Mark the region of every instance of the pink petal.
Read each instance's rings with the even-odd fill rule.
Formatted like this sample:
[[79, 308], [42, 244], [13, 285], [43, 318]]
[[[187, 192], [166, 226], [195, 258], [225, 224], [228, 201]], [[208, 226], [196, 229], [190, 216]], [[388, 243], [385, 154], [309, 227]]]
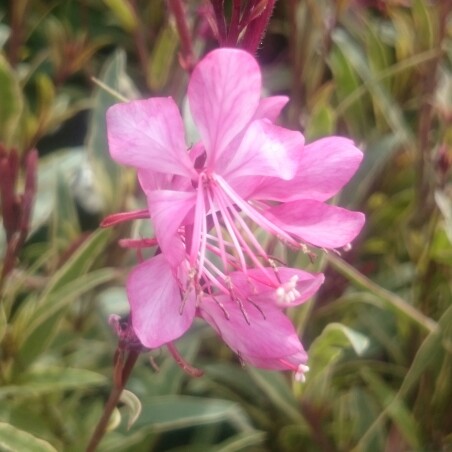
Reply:
[[[247, 274], [240, 272], [231, 272], [229, 276], [234, 286], [238, 289], [240, 293], [244, 294], [258, 304], [263, 301], [267, 302], [271, 301], [276, 305], [282, 307], [287, 307], [301, 304], [310, 299], [317, 291], [324, 281], [324, 275], [320, 273], [315, 274], [303, 271], [296, 268], [283, 267], [271, 268], [269, 267], [264, 270], [256, 268], [248, 270]], [[295, 290], [299, 293], [291, 302], [278, 300], [277, 289], [286, 287], [292, 281], [296, 282]]]
[[336, 248], [344, 246], [350, 243], [360, 232], [365, 222], [365, 217], [362, 213], [352, 211], [335, 206], [325, 204], [318, 201], [305, 200], [286, 203], [273, 207], [265, 211], [265, 216], [281, 227], [287, 232], [306, 242], [319, 247], [332, 248]]
[[154, 98], [145, 100], [140, 100], [117, 104], [109, 108], [107, 112], [107, 127], [109, 147], [112, 158], [120, 163], [139, 168], [146, 168], [158, 172], [181, 175], [191, 177], [196, 174], [193, 168], [186, 149], [184, 138], [184, 130], [182, 120], [177, 106], [172, 98]]
[[256, 61], [248, 52], [239, 49], [224, 48], [211, 51], [194, 69], [188, 88], [188, 95], [191, 113], [200, 132], [208, 157], [207, 164], [212, 169], [218, 159], [236, 135], [243, 130], [252, 118], [258, 106], [261, 88], [261, 78], [259, 66]]
[[323, 201], [332, 197], [349, 181], [356, 171], [360, 164], [363, 156], [362, 152], [355, 146], [351, 140], [341, 137], [328, 137], [316, 141], [304, 147], [299, 156], [298, 167], [296, 176], [288, 182], [270, 178], [260, 185], [253, 194], [254, 198], [284, 201], [293, 201], [301, 199], [311, 199]]
[[169, 262], [173, 267], [179, 265], [185, 258], [185, 248], [178, 234], [178, 230], [187, 216], [193, 209], [195, 204], [196, 196], [196, 192], [188, 192], [165, 190], [157, 190], [155, 191], [147, 192], [147, 197], [150, 215], [153, 223], [156, 237], [163, 253]]
[[182, 176], [159, 173], [146, 169], [138, 169], [138, 178], [143, 191], [148, 192], [156, 190], [160, 190], [189, 191], [193, 189], [192, 180]]
[[187, 331], [193, 320], [195, 313], [195, 304], [193, 299], [187, 300], [181, 310], [182, 302], [180, 288], [174, 276], [170, 266], [163, 255], [159, 255], [136, 266], [129, 275], [127, 283], [127, 290], [129, 301], [131, 307], [132, 323], [135, 333], [144, 346], [150, 348], [155, 348], [178, 338]]
[[297, 170], [297, 157], [304, 144], [304, 136], [299, 132], [290, 130], [274, 125], [267, 120], [257, 120], [252, 122], [247, 129], [243, 138], [237, 150], [231, 153], [224, 166], [217, 167], [217, 172], [229, 180], [245, 176], [273, 176], [287, 180], [293, 177]]
[[[218, 333], [230, 348], [239, 355], [242, 360], [255, 366], [268, 369], [282, 370], [287, 369], [295, 370], [301, 364], [306, 364], [307, 357], [296, 332], [290, 320], [277, 308], [270, 303], [259, 305], [260, 310], [250, 303], [245, 303], [244, 308], [248, 319], [248, 323], [238, 304], [227, 297], [219, 297], [218, 301], [221, 302], [229, 318], [226, 317], [225, 313], [214, 300], [205, 298], [200, 307], [200, 314]], [[290, 363], [295, 356], [296, 364]]]
[[143, 169], [141, 168], [137, 170], [139, 182], [141, 187], [144, 192], [171, 188], [171, 183], [174, 177], [170, 174], [157, 172], [149, 169]]
[[266, 98], [261, 99], [257, 110], [254, 115], [253, 119], [267, 119], [271, 121], [271, 122], [275, 122], [285, 105], [288, 103], [289, 99], [287, 96], [271, 96]]

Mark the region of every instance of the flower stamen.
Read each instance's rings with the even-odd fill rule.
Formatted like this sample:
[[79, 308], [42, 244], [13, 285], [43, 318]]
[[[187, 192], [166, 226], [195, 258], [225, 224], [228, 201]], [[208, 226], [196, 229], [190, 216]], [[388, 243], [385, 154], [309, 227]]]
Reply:
[[293, 275], [288, 282], [284, 283], [276, 289], [277, 304], [283, 305], [293, 303], [296, 299], [300, 297], [300, 292], [296, 288], [297, 283], [299, 279], [298, 275]]

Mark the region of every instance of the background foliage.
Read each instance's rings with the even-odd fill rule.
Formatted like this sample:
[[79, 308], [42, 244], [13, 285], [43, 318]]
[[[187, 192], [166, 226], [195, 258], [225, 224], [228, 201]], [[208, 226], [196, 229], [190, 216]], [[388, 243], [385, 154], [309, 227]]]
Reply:
[[[240, 367], [236, 359], [205, 326], [198, 325], [178, 345], [184, 357], [206, 372], [200, 380], [187, 377], [164, 350], [150, 353], [160, 370], [152, 369], [148, 354], [141, 357], [99, 450], [112, 451], [233, 451], [244, 450], [313, 451], [324, 450], [355, 451], [452, 450], [452, 182], [452, 25], [449, 1], [407, 0], [368, 1], [340, 0], [291, 0], [278, 3], [258, 55], [264, 70], [266, 91], [292, 96], [281, 122], [304, 132], [308, 140], [334, 133], [352, 137], [366, 153], [362, 168], [338, 202], [367, 214], [366, 228], [349, 253], [323, 256], [311, 268], [324, 268], [328, 280], [314, 301], [291, 313], [310, 353], [310, 371], [306, 384], [294, 383], [288, 375]], [[127, 314], [124, 280], [136, 257], [116, 246], [118, 238], [146, 234], [145, 223], [99, 231], [98, 224], [106, 214], [139, 207], [144, 202], [135, 191], [135, 176], [110, 161], [105, 140], [105, 109], [119, 99], [106, 86], [128, 99], [152, 95], [172, 95], [183, 107], [187, 76], [179, 63], [179, 40], [174, 20], [163, 1], [125, 0], [17, 0], [0, 3], [0, 178], [4, 229], [0, 229], [0, 256], [3, 260], [0, 287], [0, 450], [17, 451], [82, 451], [100, 415], [111, 384], [112, 359], [118, 340], [106, 321], [110, 313]], [[203, 14], [204, 2], [185, 2], [195, 53], [198, 57], [216, 45]], [[286, 258], [295, 265], [311, 265], [293, 253]]]

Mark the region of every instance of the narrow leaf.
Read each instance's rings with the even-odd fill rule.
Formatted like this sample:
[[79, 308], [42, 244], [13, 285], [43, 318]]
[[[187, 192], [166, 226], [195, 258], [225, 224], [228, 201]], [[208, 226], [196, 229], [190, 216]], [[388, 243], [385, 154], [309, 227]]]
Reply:
[[57, 452], [57, 450], [49, 443], [11, 425], [0, 421], [0, 450], [7, 452], [17, 452], [21, 451], [34, 452]]

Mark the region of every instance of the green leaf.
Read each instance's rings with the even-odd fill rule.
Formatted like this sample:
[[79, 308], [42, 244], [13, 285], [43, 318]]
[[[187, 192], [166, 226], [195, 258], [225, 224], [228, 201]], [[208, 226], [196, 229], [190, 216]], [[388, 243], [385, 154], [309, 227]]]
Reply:
[[41, 298], [45, 298], [50, 294], [55, 292], [68, 283], [85, 274], [93, 264], [96, 259], [104, 252], [111, 235], [111, 231], [107, 229], [100, 229], [91, 234], [77, 249], [58, 271], [56, 272], [47, 285], [46, 290]]
[[138, 19], [132, 6], [128, 1], [120, 0], [104, 0], [104, 2], [110, 9], [124, 30], [129, 32], [133, 32], [138, 26]]
[[14, 144], [14, 138], [20, 133], [17, 129], [23, 109], [23, 98], [17, 75], [10, 66], [4, 57], [0, 55], [0, 136], [0, 141], [8, 147]]
[[247, 367], [247, 371], [259, 387], [276, 407], [279, 409], [281, 414], [296, 422], [303, 422], [303, 419], [299, 411], [296, 400], [292, 393], [285, 377], [279, 372], [272, 372], [256, 369], [251, 367]]
[[420, 50], [431, 49], [435, 44], [437, 37], [438, 24], [431, 13], [431, 9], [425, 0], [413, 0], [412, 11], [413, 20], [414, 24], [413, 24], [416, 31], [416, 40], [419, 46]]
[[392, 159], [399, 148], [400, 144], [400, 139], [391, 133], [385, 135], [381, 135], [373, 142], [368, 142], [363, 162], [350, 183], [349, 182], [342, 192], [341, 199], [350, 200], [349, 204], [356, 205], [361, 205], [364, 201], [375, 182], [380, 176], [383, 169], [388, 162]]
[[[351, 444], [356, 443], [378, 415], [381, 410], [379, 406], [371, 395], [361, 387], [356, 385], [346, 392], [340, 391], [333, 405], [334, 412], [333, 417], [335, 421], [332, 426], [333, 432], [339, 450], [349, 450]], [[383, 449], [386, 435], [384, 429], [380, 427], [370, 439], [368, 451], [378, 451]], [[355, 413], [360, 413], [359, 417]]]
[[[106, 205], [106, 211], [117, 211], [122, 204], [126, 193], [126, 182], [124, 169], [113, 161], [110, 156], [108, 150], [106, 123], [106, 110], [119, 101], [110, 91], [97, 87], [94, 96], [94, 104], [89, 121], [86, 143], [86, 147], [93, 170], [96, 175], [96, 181], [99, 192]], [[133, 99], [138, 97], [138, 93], [131, 80], [126, 73], [126, 53], [119, 48], [106, 63], [101, 72], [100, 80], [111, 90], [115, 91], [127, 99]]]
[[83, 295], [89, 292], [97, 287], [110, 281], [116, 277], [116, 271], [113, 269], [101, 269], [75, 279], [56, 292], [35, 303], [28, 299], [25, 306], [21, 311], [21, 316], [15, 323], [15, 327], [14, 332], [21, 331], [17, 336], [19, 341], [23, 341], [20, 350], [21, 359], [25, 362], [29, 363], [39, 355], [53, 339], [58, 329], [60, 317], [64, 314], [64, 309]]
[[342, 355], [342, 352], [348, 348], [352, 347], [357, 356], [363, 356], [367, 350], [370, 344], [369, 339], [361, 333], [354, 330], [340, 323], [329, 323], [312, 344], [310, 348], [310, 362], [316, 363], [314, 369], [320, 369], [329, 365]]
[[51, 444], [11, 425], [0, 421], [0, 450], [7, 452], [19, 452], [23, 451], [30, 452], [57, 452], [55, 448]]
[[172, 26], [168, 25], [162, 29], [158, 36], [149, 61], [149, 65], [147, 73], [147, 82], [152, 91], [161, 91], [163, 87], [167, 84], [169, 75], [172, 68], [178, 45], [178, 35]]
[[2, 23], [0, 23], [0, 49], [2, 49], [3, 48], [5, 43], [8, 39], [10, 34], [10, 27]]
[[452, 323], [452, 305], [442, 315], [438, 323], [439, 329], [434, 331], [429, 334], [418, 349], [410, 368], [406, 375], [398, 394], [399, 397], [406, 397], [419, 380], [422, 374], [430, 364], [441, 352], [443, 347], [446, 347], [449, 353], [452, 351], [451, 344], [452, 335], [450, 330]]
[[[365, 20], [364, 24], [366, 32], [364, 36], [366, 48], [366, 54], [368, 61], [370, 71], [375, 75], [380, 73], [389, 67], [391, 63], [391, 51], [389, 47], [385, 45], [382, 39], [381, 33], [382, 23], [376, 23], [371, 20]], [[385, 88], [389, 90], [390, 86], [389, 79], [384, 82]]]
[[336, 116], [334, 111], [330, 105], [322, 104], [324, 105], [316, 105], [314, 109], [311, 112], [307, 121], [305, 132], [305, 135], [308, 142], [310, 142], [316, 139], [333, 134], [335, 129], [336, 123]]
[[69, 182], [66, 175], [59, 173], [57, 174], [56, 193], [56, 199], [51, 224], [51, 231], [52, 241], [54, 242], [57, 249], [66, 249], [77, 239], [80, 234], [80, 230], [77, 211], [72, 190], [70, 189]]
[[2, 303], [0, 303], [0, 345], [1, 343], [3, 338], [6, 333], [7, 325], [7, 320], [5, 311], [4, 307]]
[[36, 199], [34, 204], [31, 222], [31, 234], [45, 224], [55, 210], [57, 195], [58, 178], [62, 175], [70, 182], [76, 178], [77, 172], [83, 161], [86, 161], [86, 156], [83, 151], [83, 148], [69, 148], [56, 151], [49, 155], [39, 159], [37, 192]]
[[232, 452], [243, 451], [248, 450], [249, 447], [261, 445], [264, 441], [266, 436], [265, 432], [254, 431], [250, 432], [246, 432], [238, 434], [216, 446], [212, 448], [212, 452]]
[[400, 388], [397, 393], [384, 409], [362, 437], [354, 450], [358, 451], [365, 450], [369, 440], [372, 436], [375, 430], [379, 428], [386, 418], [386, 416], [400, 404], [400, 400], [409, 396], [409, 395], [418, 382], [425, 371], [438, 357], [441, 354], [443, 346], [449, 353], [452, 351], [451, 341], [452, 335], [451, 327], [452, 323], [452, 305], [443, 314], [438, 323], [439, 327], [429, 333], [422, 343], [417, 352]]
[[200, 398], [185, 396], [157, 396], [142, 399], [143, 412], [132, 429], [138, 429], [146, 427], [151, 427], [153, 431], [158, 431], [160, 432], [221, 422], [226, 422], [239, 431], [246, 431], [251, 429], [248, 419], [246, 415], [239, 405], [225, 400], [209, 399]]
[[357, 356], [364, 356], [370, 346], [370, 342], [368, 338], [362, 334], [342, 324], [336, 323], [330, 323], [314, 341], [311, 346], [309, 352], [309, 363], [310, 370], [307, 376], [307, 380], [301, 389], [303, 390], [302, 397], [306, 402], [315, 406], [322, 406], [329, 403], [332, 398], [337, 397], [336, 388], [332, 381], [335, 374], [337, 364], [344, 356], [352, 348]]
[[374, 104], [384, 116], [393, 133], [405, 144], [410, 146], [414, 146], [415, 141], [411, 130], [406, 122], [401, 109], [397, 103], [383, 85], [377, 74], [372, 74], [366, 60], [365, 56], [361, 50], [345, 33], [337, 29], [333, 35], [333, 39], [337, 47], [343, 54], [343, 56], [347, 63], [363, 82], [367, 88], [372, 97]]
[[452, 199], [451, 195], [446, 192], [447, 191], [436, 190], [434, 194], [435, 201], [443, 217], [444, 225], [444, 229], [449, 240], [452, 245]]
[[116, 277], [116, 270], [109, 268], [105, 268], [86, 274], [95, 261], [104, 251], [109, 239], [111, 230], [98, 230], [86, 239], [54, 275], [49, 281], [44, 292], [38, 297], [33, 293], [24, 300], [16, 316], [13, 332], [20, 349], [20, 354], [24, 362], [29, 362], [37, 356], [53, 338], [54, 333], [58, 327], [58, 321], [67, 306], [81, 296]]
[[411, 448], [417, 451], [420, 447], [419, 426], [408, 408], [402, 400], [395, 397], [395, 392], [376, 374], [367, 368], [363, 367], [360, 371], [363, 378], [367, 383], [369, 388], [375, 395], [383, 408], [387, 407], [387, 413], [407, 441]]
[[368, 111], [368, 99], [358, 98], [353, 98], [353, 102], [346, 105], [341, 105], [341, 102], [352, 97], [353, 93], [360, 89], [361, 83], [355, 70], [350, 63], [347, 55], [344, 50], [340, 45], [336, 45], [330, 54], [329, 63], [334, 76], [337, 97], [339, 102], [338, 114], [343, 115], [348, 119], [348, 124], [354, 135], [359, 136], [366, 130], [366, 118], [369, 116]]
[[45, 368], [38, 368], [22, 374], [15, 385], [4, 386], [0, 388], [0, 398], [13, 395], [24, 397], [34, 396], [42, 394], [46, 394], [87, 387], [103, 385], [107, 383], [107, 379], [102, 375], [98, 373], [83, 369], [47, 367]]

